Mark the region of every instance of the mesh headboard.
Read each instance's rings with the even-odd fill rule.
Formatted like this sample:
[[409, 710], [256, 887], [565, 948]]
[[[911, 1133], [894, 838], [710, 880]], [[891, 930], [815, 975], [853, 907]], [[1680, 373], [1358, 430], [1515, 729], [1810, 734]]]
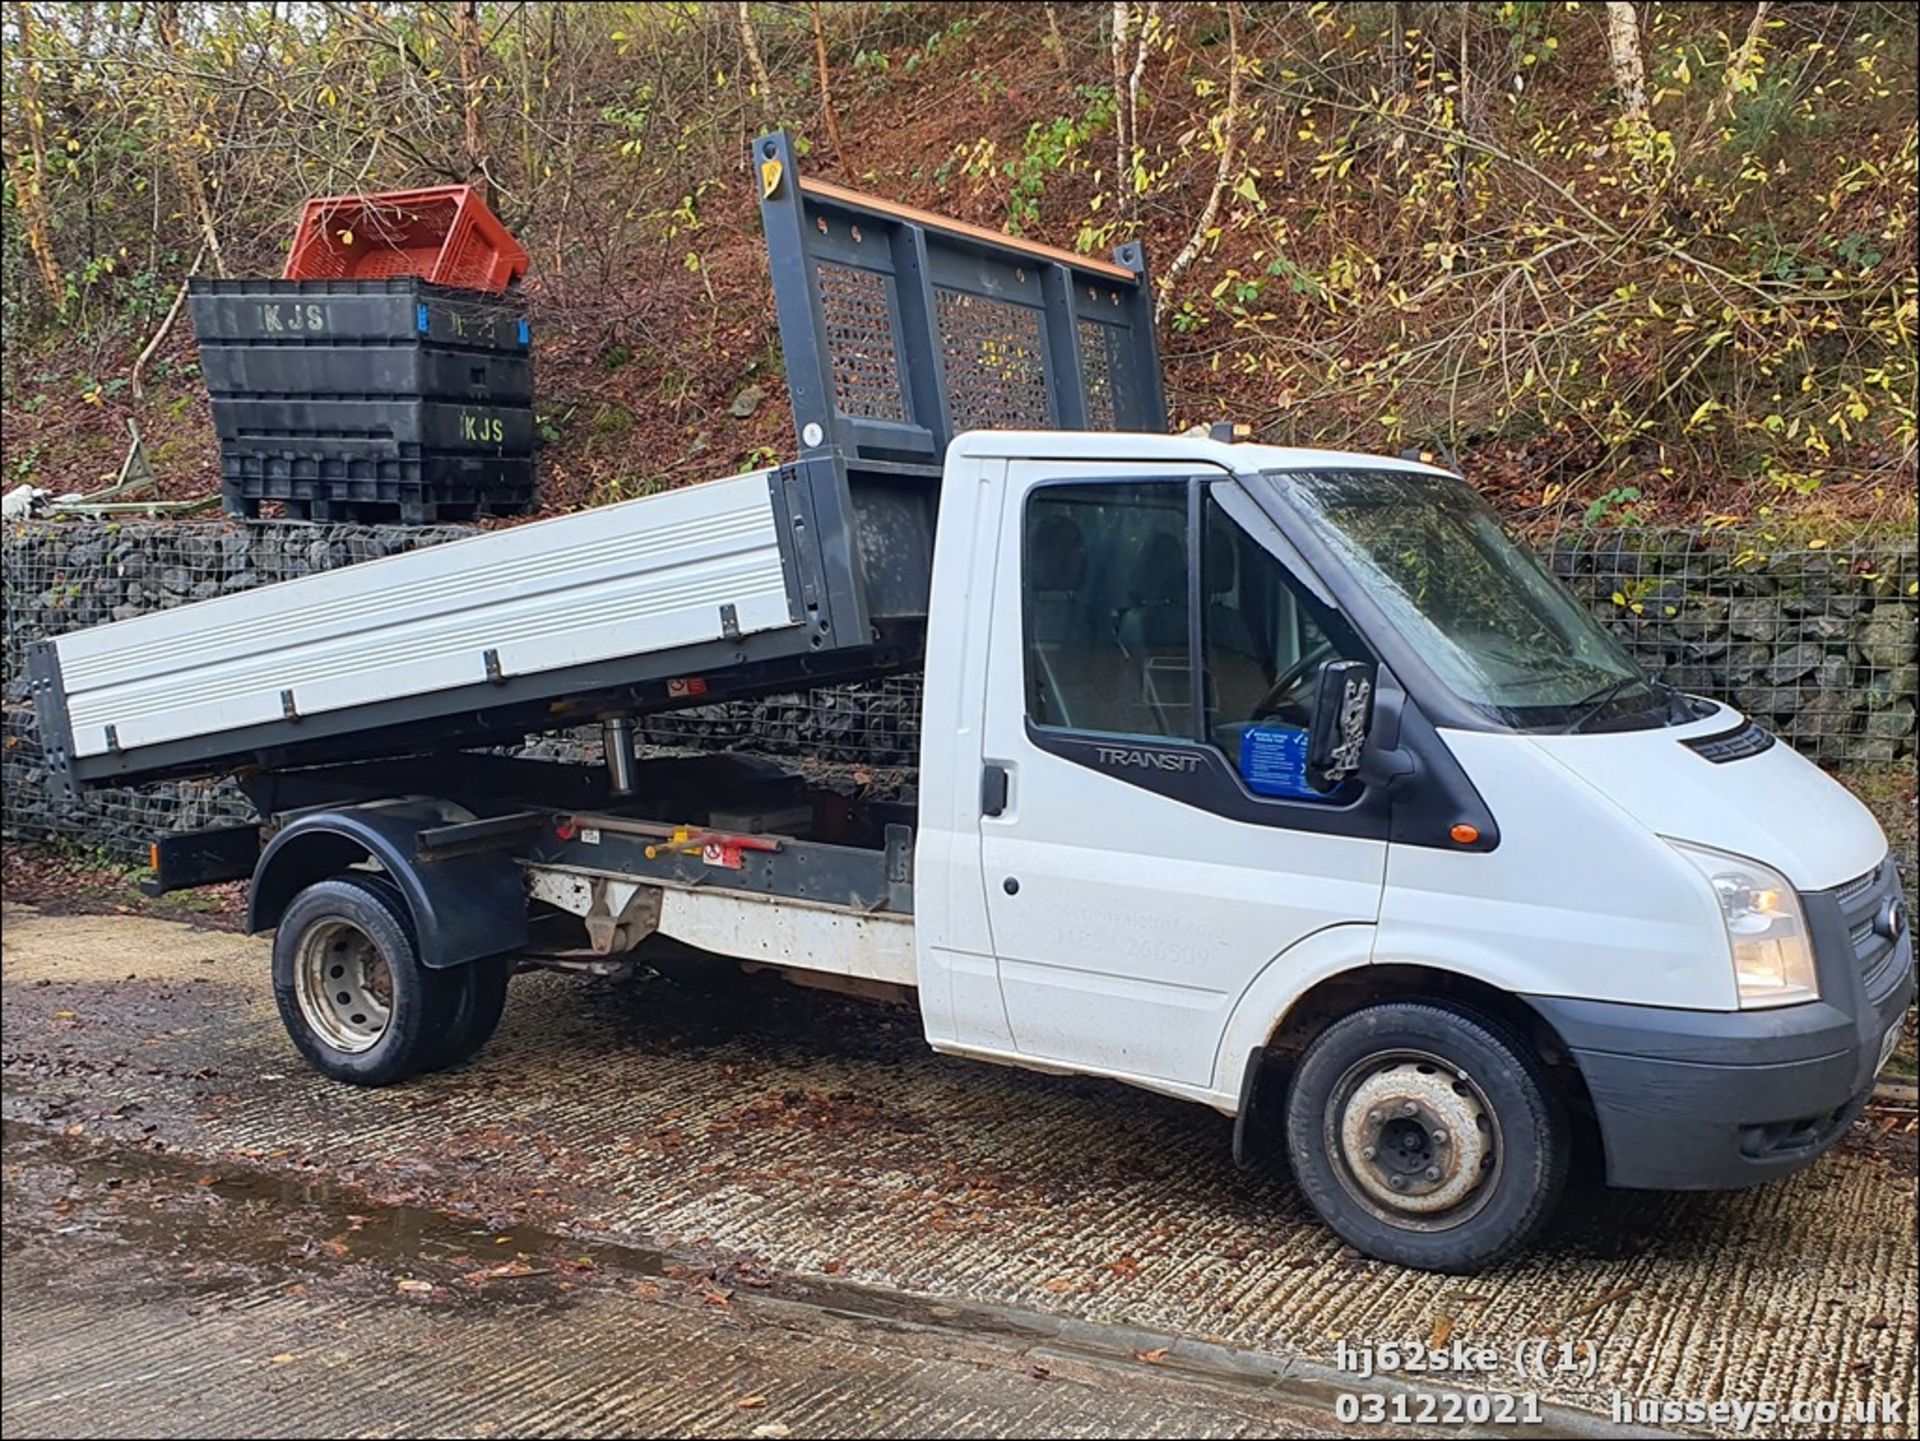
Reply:
[[937, 465], [954, 434], [974, 428], [1165, 431], [1165, 405], [1142, 246], [1122, 245], [1111, 262], [1025, 241], [799, 176], [789, 137], [776, 133], [757, 140], [754, 151], [788, 379], [802, 456], [832, 450], [848, 461]]

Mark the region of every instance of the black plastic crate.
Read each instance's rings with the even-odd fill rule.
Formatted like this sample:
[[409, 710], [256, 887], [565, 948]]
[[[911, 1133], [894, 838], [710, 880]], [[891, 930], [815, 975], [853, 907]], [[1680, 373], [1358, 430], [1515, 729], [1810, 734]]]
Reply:
[[279, 505], [279, 519], [327, 524], [380, 525], [396, 523], [425, 526], [522, 515], [532, 512], [535, 503], [531, 494], [519, 497], [491, 494], [484, 502], [446, 498], [410, 498], [391, 501], [353, 501], [328, 498], [266, 500], [222, 496], [225, 512], [238, 518], [257, 519], [267, 515], [270, 503]]
[[513, 297], [492, 297], [433, 285], [409, 276], [381, 280], [295, 281], [260, 278], [224, 279], [193, 278], [189, 283], [189, 306], [197, 340], [202, 348], [391, 345], [530, 355], [531, 335], [523, 304]]
[[277, 504], [288, 518], [324, 521], [435, 523], [484, 515], [515, 515], [529, 513], [538, 502], [533, 461], [417, 453], [404, 456], [388, 454], [222, 454], [222, 503], [228, 514], [257, 519], [265, 504]]
[[424, 521], [526, 512], [535, 505], [533, 390], [530, 330], [519, 300], [433, 286], [412, 276], [369, 281], [193, 280], [188, 293], [222, 459], [224, 505], [234, 515], [257, 515], [267, 502], [308, 518]]
[[399, 398], [453, 400], [482, 405], [530, 405], [533, 397], [531, 358], [493, 352], [458, 352], [414, 346], [327, 346], [202, 346], [201, 363], [208, 390], [216, 402], [227, 399], [376, 400]]
[[310, 452], [337, 448], [352, 452], [369, 444], [397, 447], [418, 446], [430, 451], [530, 459], [536, 436], [531, 406], [411, 399], [360, 400], [214, 396], [211, 407], [213, 423], [224, 452]]

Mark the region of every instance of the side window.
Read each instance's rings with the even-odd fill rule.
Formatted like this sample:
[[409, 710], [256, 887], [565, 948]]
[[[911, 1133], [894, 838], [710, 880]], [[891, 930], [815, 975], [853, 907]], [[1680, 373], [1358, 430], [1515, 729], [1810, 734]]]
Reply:
[[1362, 657], [1363, 652], [1342, 627], [1299, 586], [1286, 567], [1221, 509], [1209, 493], [1204, 504], [1204, 548], [1202, 557], [1204, 734], [1257, 794], [1335, 800], [1312, 790], [1304, 781], [1305, 734], [1312, 725], [1320, 666], [1329, 659]]
[[1188, 485], [1178, 482], [1079, 483], [1041, 486], [1028, 494], [1023, 529], [1023, 602], [1028, 714], [1036, 724], [1115, 735], [1191, 738], [1193, 731], [1189, 602]]

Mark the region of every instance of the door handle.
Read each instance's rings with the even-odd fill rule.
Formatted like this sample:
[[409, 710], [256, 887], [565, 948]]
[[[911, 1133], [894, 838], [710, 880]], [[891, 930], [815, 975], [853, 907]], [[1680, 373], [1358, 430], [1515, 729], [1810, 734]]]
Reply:
[[1008, 803], [1010, 784], [1010, 773], [1004, 765], [989, 762], [983, 767], [980, 792], [980, 809], [983, 816], [996, 817], [1003, 814]]

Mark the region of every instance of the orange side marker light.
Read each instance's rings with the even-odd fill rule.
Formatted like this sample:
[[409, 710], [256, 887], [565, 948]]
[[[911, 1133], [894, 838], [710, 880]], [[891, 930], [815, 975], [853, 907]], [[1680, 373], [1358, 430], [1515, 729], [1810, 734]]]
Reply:
[[1480, 833], [1476, 827], [1467, 823], [1457, 823], [1451, 827], [1449, 834], [1451, 839], [1459, 845], [1472, 845], [1480, 839]]

